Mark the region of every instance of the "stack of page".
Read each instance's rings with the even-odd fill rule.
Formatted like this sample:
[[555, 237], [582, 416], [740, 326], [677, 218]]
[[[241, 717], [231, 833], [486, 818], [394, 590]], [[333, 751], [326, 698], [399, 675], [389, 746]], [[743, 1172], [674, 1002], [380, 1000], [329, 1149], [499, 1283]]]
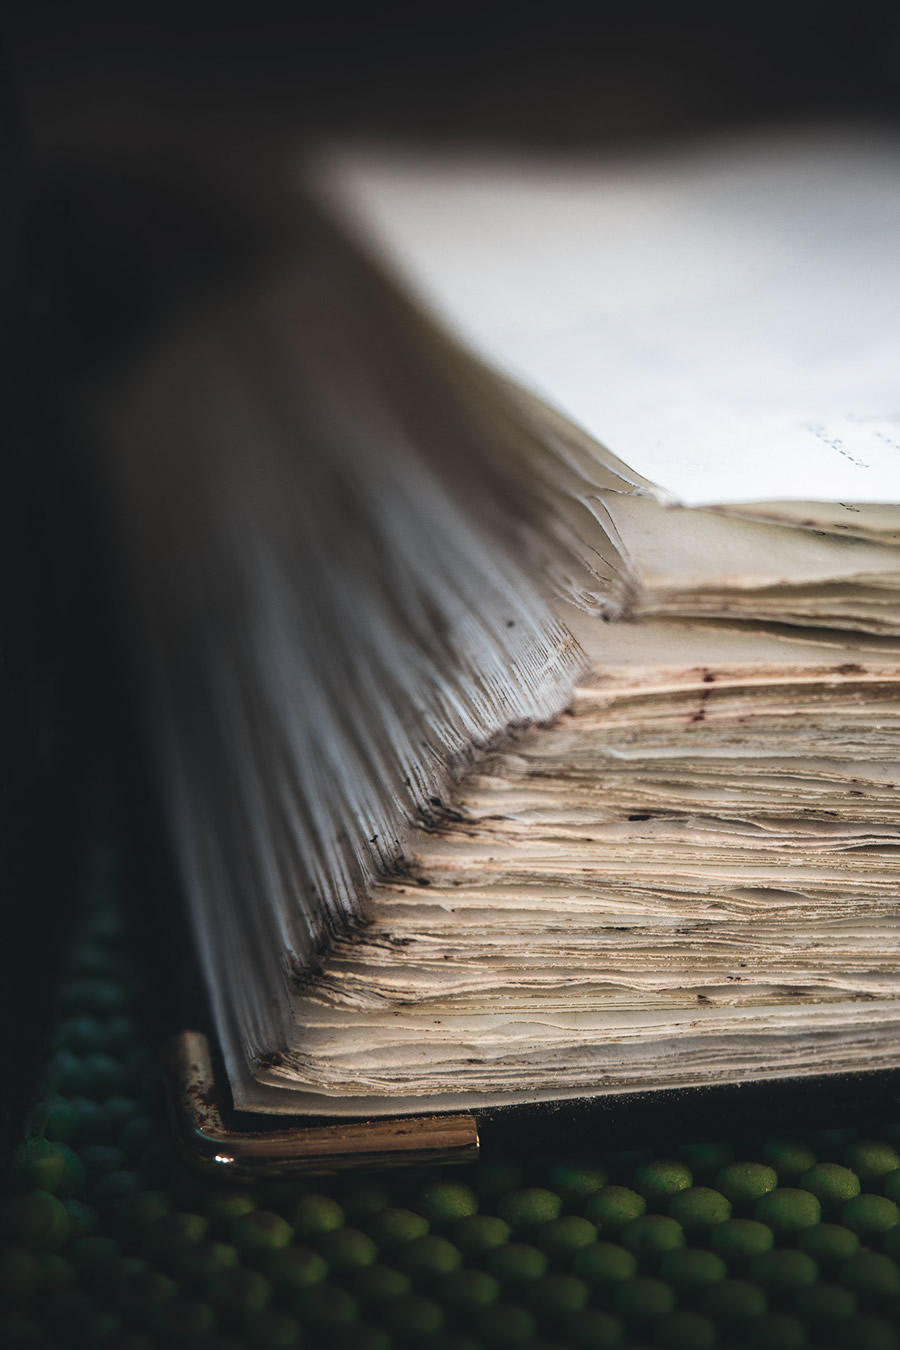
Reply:
[[237, 1105], [269, 1112], [374, 1116], [900, 1065], [900, 140], [885, 130], [853, 127], [721, 141], [635, 158], [567, 162], [330, 149], [305, 165], [292, 245], [264, 277], [175, 332], [101, 404], [101, 438], [120, 505], [135, 632], [159, 764], [215, 1020]]

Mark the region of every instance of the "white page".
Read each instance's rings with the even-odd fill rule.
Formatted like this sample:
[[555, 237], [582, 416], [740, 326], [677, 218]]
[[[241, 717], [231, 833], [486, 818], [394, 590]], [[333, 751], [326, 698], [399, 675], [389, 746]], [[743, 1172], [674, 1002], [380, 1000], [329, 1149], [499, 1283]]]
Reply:
[[714, 143], [644, 159], [594, 160], [480, 158], [447, 152], [423, 154], [341, 152], [324, 156], [313, 170], [322, 191], [438, 315], [479, 354], [562, 411], [628, 464], [688, 505], [787, 500], [900, 503], [900, 139], [887, 131], [809, 132]]

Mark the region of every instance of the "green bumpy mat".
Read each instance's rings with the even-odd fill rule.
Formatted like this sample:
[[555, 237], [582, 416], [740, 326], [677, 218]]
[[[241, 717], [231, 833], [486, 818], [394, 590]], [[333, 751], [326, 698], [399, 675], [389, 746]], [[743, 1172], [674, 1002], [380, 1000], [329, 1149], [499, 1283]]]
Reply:
[[154, 1016], [112, 857], [100, 863], [71, 959], [43, 1098], [32, 1112], [15, 1155], [2, 1220], [0, 1345], [148, 1350], [156, 1345], [208, 1350], [318, 1348], [325, 1350], [473, 1350], [525, 1346], [532, 1350], [661, 1347], [678, 1350], [749, 1346], [777, 1350], [835, 1345], [870, 1350], [900, 1348], [900, 1125], [881, 1126], [868, 1137], [853, 1130], [821, 1131], [802, 1138], [680, 1144], [663, 1139], [658, 1151], [603, 1153], [582, 1160], [537, 1156], [522, 1164], [493, 1160], [466, 1166], [230, 1186], [196, 1175], [173, 1150], [156, 1060]]

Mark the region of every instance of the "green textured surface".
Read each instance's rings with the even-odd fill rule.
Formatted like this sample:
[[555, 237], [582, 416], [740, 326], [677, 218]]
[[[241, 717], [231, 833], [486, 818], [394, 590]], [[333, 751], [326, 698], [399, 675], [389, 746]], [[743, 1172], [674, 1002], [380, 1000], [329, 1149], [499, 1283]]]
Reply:
[[154, 1051], [153, 1003], [142, 980], [114, 860], [101, 858], [65, 987], [46, 1085], [14, 1157], [2, 1215], [0, 1344], [144, 1350], [157, 1344], [223, 1350], [236, 1346], [376, 1350], [417, 1346], [456, 1350], [527, 1345], [533, 1349], [609, 1347], [852, 1347], [856, 1350], [900, 1350], [900, 1126], [820, 1132], [802, 1139], [667, 1142], [658, 1150], [571, 1158], [536, 1157], [521, 1164], [489, 1159], [472, 1166], [230, 1186], [200, 1178], [176, 1156], [169, 1135]]

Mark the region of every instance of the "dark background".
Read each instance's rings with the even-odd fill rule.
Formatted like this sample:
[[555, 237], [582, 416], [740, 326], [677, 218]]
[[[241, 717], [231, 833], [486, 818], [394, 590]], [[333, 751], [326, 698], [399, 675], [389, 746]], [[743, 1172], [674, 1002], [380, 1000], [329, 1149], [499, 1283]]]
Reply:
[[62, 152], [87, 139], [134, 138], [137, 126], [170, 117], [184, 139], [215, 126], [243, 138], [262, 126], [291, 135], [307, 127], [397, 127], [410, 131], [584, 142], [662, 134], [699, 123], [795, 113], [896, 108], [900, 71], [900, 17], [894, 3], [853, 3], [663, 4], [639, 0], [619, 5], [561, 0], [552, 4], [435, 0], [414, 4], [326, 4], [184, 5], [34, 3], [15, 10], [9, 38], [33, 133], [43, 151]]
[[[0, 515], [3, 617], [0, 687], [4, 739], [0, 815], [3, 981], [0, 1008], [0, 1132], [13, 1138], [45, 1044], [67, 933], [77, 907], [94, 778], [121, 730], [113, 571], [105, 546], [102, 501], [86, 468], [72, 411], [82, 382], [167, 311], [182, 276], [206, 269], [212, 285], [225, 278], [237, 254], [228, 229], [278, 161], [301, 137], [346, 131], [565, 147], [626, 146], [767, 121], [857, 117], [896, 119], [900, 110], [900, 10], [896, 4], [724, 6], [450, 3], [412, 5], [343, 4], [214, 6], [18, 4], [7, 10], [0, 152], [0, 438], [3, 470]], [[205, 206], [206, 224], [192, 241], [181, 199], [188, 181]]]

